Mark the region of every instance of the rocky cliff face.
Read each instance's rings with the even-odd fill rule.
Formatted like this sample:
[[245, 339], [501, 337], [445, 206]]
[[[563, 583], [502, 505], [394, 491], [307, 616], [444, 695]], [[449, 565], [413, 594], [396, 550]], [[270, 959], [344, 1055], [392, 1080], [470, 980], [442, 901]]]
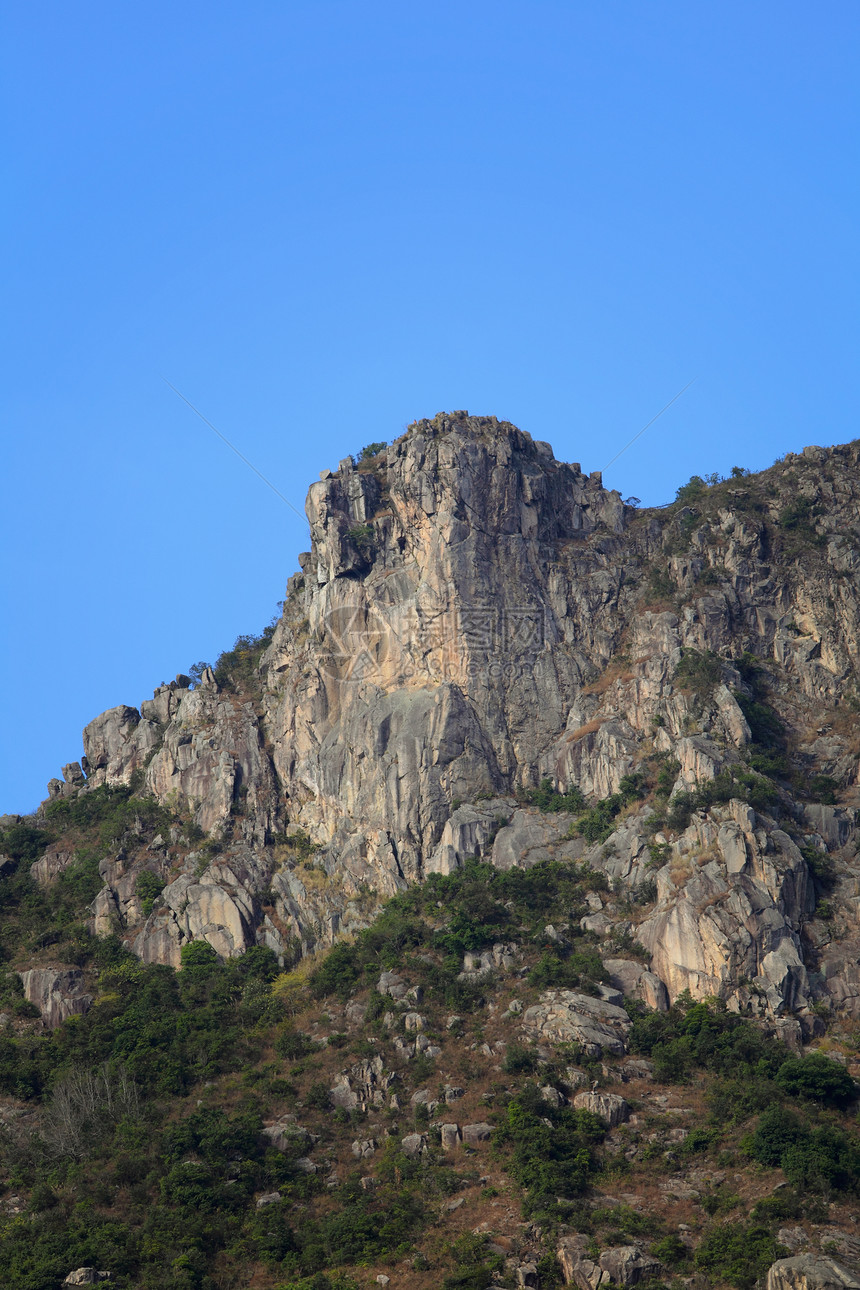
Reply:
[[[692, 483], [670, 508], [640, 512], [510, 424], [456, 412], [416, 423], [396, 443], [357, 465], [349, 458], [310, 487], [307, 504], [312, 540], [263, 653], [249, 645], [240, 680], [208, 668], [195, 688], [182, 676], [140, 706], [106, 711], [84, 731], [85, 760], [49, 786], [53, 796], [84, 794], [101, 785], [132, 784], [171, 810], [176, 825], [137, 852], [126, 850], [102, 862], [103, 889], [92, 908], [95, 931], [119, 930], [145, 960], [177, 963], [183, 943], [202, 936], [226, 957], [258, 941], [290, 956], [363, 925], [380, 900], [433, 871], [449, 872], [475, 853], [507, 868], [550, 858], [583, 860], [608, 875], [612, 891], [585, 920], [630, 990], [656, 1003], [685, 989], [769, 1016], [799, 1036], [813, 1027], [815, 1001], [860, 1015], [860, 895], [857, 847], [860, 602], [860, 443], [790, 455], [767, 472], [710, 485]], [[161, 877], [165, 887], [147, 915], [137, 892], [142, 869]], [[568, 798], [549, 811], [545, 780], [564, 793], [575, 784], [598, 815]], [[652, 958], [640, 968], [617, 947], [639, 942]]]

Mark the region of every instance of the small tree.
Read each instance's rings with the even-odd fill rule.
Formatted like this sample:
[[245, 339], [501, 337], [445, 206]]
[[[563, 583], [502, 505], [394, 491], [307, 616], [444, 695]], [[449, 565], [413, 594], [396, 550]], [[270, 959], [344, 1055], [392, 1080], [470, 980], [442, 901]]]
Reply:
[[122, 1120], [136, 1118], [139, 1110], [139, 1091], [123, 1066], [114, 1071], [108, 1062], [95, 1069], [75, 1069], [64, 1076], [55, 1087], [43, 1119], [43, 1138], [49, 1155], [82, 1159]]
[[857, 1099], [860, 1089], [847, 1070], [838, 1062], [818, 1053], [814, 1053], [804, 1057], [788, 1059], [780, 1068], [775, 1080], [783, 1090], [791, 1095], [817, 1101], [829, 1106], [845, 1106]]

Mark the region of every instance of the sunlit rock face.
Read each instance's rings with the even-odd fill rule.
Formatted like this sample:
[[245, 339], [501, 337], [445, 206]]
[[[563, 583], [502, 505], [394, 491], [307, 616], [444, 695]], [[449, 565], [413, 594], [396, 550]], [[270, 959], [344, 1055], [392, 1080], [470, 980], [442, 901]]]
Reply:
[[[195, 688], [181, 675], [138, 709], [115, 706], [84, 732], [86, 785], [73, 767], [53, 795], [84, 793], [101, 784], [134, 784], [171, 810], [188, 838], [165, 837], [157, 854], [111, 860], [94, 911], [96, 931], [119, 929], [147, 961], [178, 962], [183, 943], [203, 936], [224, 956], [261, 942], [282, 954], [321, 944], [364, 925], [381, 900], [431, 872], [450, 873], [475, 853], [506, 869], [552, 859], [584, 860], [606, 875], [611, 889], [587, 928], [604, 939], [624, 927], [651, 960], [617, 973], [631, 991], [661, 1006], [684, 989], [778, 1018], [804, 1013], [822, 992], [837, 1005], [857, 1012], [860, 985], [814, 916], [816, 897], [805, 854], [816, 848], [836, 863], [836, 928], [847, 938], [858, 922], [853, 884], [858, 783], [857, 682], [860, 497], [858, 444], [790, 456], [761, 476], [734, 479], [661, 511], [639, 511], [523, 432], [498, 420], [451, 413], [416, 423], [394, 444], [358, 464], [349, 458], [310, 487], [306, 507], [312, 537], [267, 648], [242, 686], [221, 685], [209, 669]], [[804, 801], [803, 775], [785, 778], [769, 805], [750, 806], [741, 788], [656, 836], [647, 819], [668, 798], [733, 776], [759, 738], [746, 655], [756, 656], [794, 764], [837, 784], [836, 802]], [[599, 844], [570, 833], [571, 815], [539, 812], [522, 797], [546, 778], [563, 790], [575, 783], [591, 804], [619, 792], [630, 775], [642, 775], [653, 792], [659, 768], [672, 776], [664, 797], [626, 806]], [[164, 894], [145, 916], [132, 879], [143, 860], [165, 878]], [[691, 649], [707, 661], [701, 676], [690, 665]]]

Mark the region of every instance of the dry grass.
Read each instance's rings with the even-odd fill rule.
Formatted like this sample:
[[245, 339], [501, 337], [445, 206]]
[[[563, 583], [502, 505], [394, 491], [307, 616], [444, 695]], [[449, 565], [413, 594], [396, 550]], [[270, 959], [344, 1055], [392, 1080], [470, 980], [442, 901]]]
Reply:
[[669, 877], [675, 887], [678, 888], [682, 887], [691, 876], [693, 871], [691, 862], [686, 858], [679, 857], [672, 860], [669, 867]]
[[604, 693], [617, 683], [622, 684], [634, 680], [636, 675], [630, 669], [630, 664], [627, 659], [622, 662], [611, 663], [601, 675], [595, 681], [584, 687], [581, 693], [585, 695], [599, 695]]
[[573, 743], [597, 731], [608, 719], [608, 717], [602, 717], [593, 719], [569, 734], [565, 738], [565, 743]]

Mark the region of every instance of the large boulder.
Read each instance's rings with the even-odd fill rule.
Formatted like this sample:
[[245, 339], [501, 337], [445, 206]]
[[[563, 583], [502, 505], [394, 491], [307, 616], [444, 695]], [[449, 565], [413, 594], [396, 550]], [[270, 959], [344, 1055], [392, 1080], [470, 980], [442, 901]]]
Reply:
[[609, 971], [611, 984], [625, 996], [638, 999], [652, 1009], [667, 1012], [669, 1005], [668, 993], [664, 984], [657, 975], [644, 967], [642, 963], [634, 960], [616, 958], [604, 960], [604, 967]]
[[63, 843], [50, 845], [40, 858], [30, 865], [30, 876], [41, 885], [48, 885], [54, 882], [73, 861], [75, 857], [74, 851], [67, 848]]
[[650, 1280], [660, 1274], [661, 1267], [658, 1261], [635, 1246], [614, 1247], [602, 1251], [596, 1260], [589, 1257], [583, 1249], [583, 1238], [574, 1236], [561, 1240], [557, 1253], [567, 1285], [575, 1285], [581, 1290], [599, 1290], [610, 1283], [619, 1286], [633, 1286], [644, 1280]]
[[88, 1011], [93, 1001], [93, 996], [86, 991], [83, 972], [75, 967], [31, 969], [20, 974], [26, 1000], [38, 1008], [44, 1022], [50, 1028], [55, 1028], [70, 1016], [82, 1014]]
[[846, 1266], [824, 1255], [806, 1253], [779, 1260], [770, 1267], [767, 1276], [767, 1290], [860, 1290], [860, 1279], [857, 1274]]
[[607, 1124], [611, 1128], [626, 1121], [630, 1115], [630, 1107], [624, 1098], [620, 1096], [596, 1091], [577, 1093], [574, 1097], [573, 1102], [575, 1109], [586, 1110], [602, 1118]]
[[331, 1091], [331, 1099], [335, 1107], [347, 1110], [359, 1110], [363, 1112], [371, 1107], [382, 1108], [388, 1100], [388, 1091], [399, 1079], [398, 1074], [386, 1070], [381, 1056], [360, 1061], [339, 1075]]
[[539, 1003], [527, 1009], [523, 1014], [523, 1029], [529, 1037], [552, 1042], [571, 1042], [580, 1044], [588, 1055], [600, 1057], [604, 1052], [622, 1056], [627, 1050], [627, 1037], [631, 1024], [630, 1019], [624, 1009], [615, 1004], [570, 990], [547, 990], [541, 995]]
[[462, 1139], [465, 1144], [473, 1145], [489, 1141], [493, 1135], [494, 1129], [492, 1125], [486, 1122], [478, 1122], [478, 1123], [462, 1125]]

